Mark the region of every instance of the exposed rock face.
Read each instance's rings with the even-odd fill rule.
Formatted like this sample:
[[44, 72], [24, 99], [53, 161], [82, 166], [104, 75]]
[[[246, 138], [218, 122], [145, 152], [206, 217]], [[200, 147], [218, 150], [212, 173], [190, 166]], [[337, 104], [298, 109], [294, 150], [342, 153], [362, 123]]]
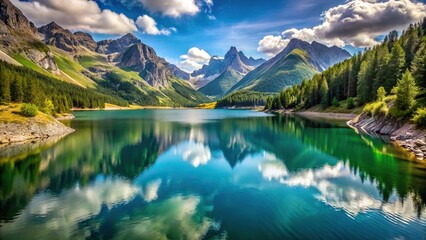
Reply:
[[0, 123], [0, 144], [4, 144], [20, 142], [27, 141], [33, 139], [47, 138], [49, 137], [65, 135], [70, 133], [74, 131], [74, 130], [64, 125], [57, 120], [44, 124], [37, 122], [33, 120], [30, 120], [25, 123]]
[[189, 80], [190, 78], [190, 74], [182, 70], [175, 65], [171, 63], [169, 67], [173, 75], [184, 80]]
[[96, 53], [97, 52], [103, 54], [120, 53], [122, 52], [131, 45], [141, 43], [141, 40], [137, 38], [131, 33], [129, 33], [118, 39], [114, 40], [104, 40], [97, 43]]
[[34, 24], [27, 19], [20, 10], [13, 5], [9, 0], [0, 0], [0, 21], [1, 21], [9, 28], [15, 30], [13, 31], [17, 31], [29, 34], [34, 36], [38, 36], [38, 32], [37, 29]]
[[61, 27], [54, 22], [52, 22], [49, 24], [38, 28], [38, 30], [43, 36], [45, 44], [56, 46], [58, 48], [68, 52], [75, 53], [78, 51], [78, 46], [83, 46], [87, 48], [92, 51], [96, 50], [97, 44], [93, 39], [92, 36], [86, 33], [80, 32], [73, 33], [70, 31]]
[[166, 87], [170, 86], [170, 79], [172, 75], [169, 65], [163, 58], [159, 58], [153, 48], [150, 47], [142, 43], [137, 43], [139, 44], [134, 44], [127, 48], [120, 57], [119, 67], [131, 68], [139, 72], [141, 77], [152, 86], [156, 88], [161, 86]]
[[60, 74], [60, 72], [53, 55], [50, 51], [46, 53], [36, 49], [30, 49], [25, 52], [26, 56], [41, 67], [46, 70], [50, 71], [55, 74]]
[[92, 51], [95, 51], [97, 47], [97, 43], [96, 43], [91, 35], [87, 33], [81, 32], [75, 32], [74, 35], [80, 45], [85, 47]]
[[416, 126], [410, 123], [397, 121], [393, 119], [385, 117], [371, 117], [366, 114], [362, 114], [347, 123], [360, 131], [368, 134], [372, 134], [385, 135], [390, 137], [391, 141], [395, 142], [400, 146], [413, 154], [418, 160], [422, 160], [426, 159], [426, 131], [421, 129], [416, 128]]
[[46, 44], [55, 46], [60, 49], [64, 50], [68, 52], [76, 52], [77, 50], [76, 48], [79, 44], [79, 42], [75, 39], [74, 34], [70, 31], [61, 27], [54, 22], [51, 22], [50, 24], [43, 26], [38, 29], [40, 33], [44, 34], [44, 41]]

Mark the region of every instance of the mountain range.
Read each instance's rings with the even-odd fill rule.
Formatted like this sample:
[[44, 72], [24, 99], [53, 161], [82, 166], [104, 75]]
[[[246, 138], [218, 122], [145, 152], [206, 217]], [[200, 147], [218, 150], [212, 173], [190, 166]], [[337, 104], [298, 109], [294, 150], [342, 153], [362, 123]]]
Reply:
[[349, 53], [337, 47], [328, 47], [316, 42], [309, 43], [296, 39], [292, 39], [284, 50], [268, 61], [245, 56], [242, 51], [238, 51], [236, 47], [231, 47], [224, 57], [213, 56], [202, 68], [191, 73], [186, 72], [157, 55], [155, 50], [130, 33], [116, 39], [109, 39], [96, 42], [90, 34], [82, 32], [72, 32], [53, 22], [38, 28], [23, 15], [21, 11], [8, 0], [0, 0], [0, 59], [16, 65], [22, 65], [50, 77], [121, 98], [132, 104], [145, 105], [165, 105], [170, 106], [195, 105], [225, 96], [230, 93], [241, 90], [250, 90], [264, 92], [277, 92], [286, 87], [297, 84], [332, 65], [349, 57]]
[[321, 72], [329, 67], [350, 57], [351, 56], [347, 51], [335, 46], [331, 47], [315, 42], [310, 43], [297, 39], [291, 39], [287, 46], [278, 54], [249, 73], [229, 90], [228, 93], [244, 89], [249, 90], [263, 92], [278, 92], [286, 87], [301, 83], [303, 79], [309, 79], [315, 74]]
[[[72, 32], [53, 22], [38, 28], [23, 15], [21, 11], [8, 0], [0, 0], [0, 58], [11, 63], [23, 65], [51, 77], [87, 88], [99, 89], [100, 91], [118, 95], [131, 103], [143, 105], [166, 105], [170, 106], [183, 105], [194, 105], [208, 101], [206, 97], [192, 88], [191, 84], [182, 78], [189, 79], [189, 75], [156, 54], [155, 50], [130, 33], [116, 39], [110, 39], [96, 42], [90, 34], [81, 32]], [[112, 78], [120, 84], [112, 84]]]
[[209, 96], [216, 97], [221, 96], [227, 92], [227, 91], [247, 74], [258, 66], [267, 60], [261, 59], [247, 58], [242, 51], [238, 51], [233, 45], [225, 55], [223, 59], [216, 56], [212, 57], [207, 65], [203, 65], [201, 69], [194, 71], [191, 75], [191, 81], [199, 91]]

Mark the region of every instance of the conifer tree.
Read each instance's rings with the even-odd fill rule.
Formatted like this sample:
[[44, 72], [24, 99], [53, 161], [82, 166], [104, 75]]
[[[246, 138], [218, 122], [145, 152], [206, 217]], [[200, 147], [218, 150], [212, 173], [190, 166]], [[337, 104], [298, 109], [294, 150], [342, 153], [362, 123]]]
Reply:
[[405, 111], [406, 110], [410, 110], [414, 104], [415, 102], [415, 98], [418, 92], [418, 88], [412, 75], [408, 69], [407, 68], [404, 74], [403, 74], [401, 79], [399, 79], [396, 87], [397, 91], [396, 105], [398, 109]]

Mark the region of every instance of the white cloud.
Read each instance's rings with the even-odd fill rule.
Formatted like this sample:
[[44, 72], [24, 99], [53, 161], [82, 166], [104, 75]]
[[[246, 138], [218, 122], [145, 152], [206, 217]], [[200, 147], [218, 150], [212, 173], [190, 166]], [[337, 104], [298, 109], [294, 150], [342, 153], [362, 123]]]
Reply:
[[288, 45], [289, 39], [284, 39], [280, 36], [276, 36], [268, 35], [263, 38], [263, 39], [259, 41], [257, 51], [261, 52], [265, 54], [269, 57], [275, 56], [277, 54]]
[[180, 66], [186, 70], [191, 71], [201, 68], [203, 64], [207, 64], [209, 61], [211, 57], [205, 50], [197, 48], [198, 47], [194, 47], [190, 49], [189, 49], [187, 53], [188, 54], [182, 55], [179, 57], [183, 60], [180, 62]]
[[[342, 47], [348, 44], [357, 47], [370, 47], [377, 43], [375, 38], [380, 35], [385, 34], [394, 29], [400, 30], [404, 28], [409, 24], [420, 20], [426, 16], [426, 5], [423, 3], [415, 2], [408, 0], [391, 0], [387, 1], [369, 0], [353, 0], [329, 9], [322, 14], [322, 23], [312, 28], [294, 29], [289, 29], [284, 31], [278, 36], [265, 36], [259, 43], [258, 51], [270, 55], [275, 54], [281, 50], [287, 45], [284, 41], [293, 38], [298, 38], [307, 42], [317, 41], [330, 46], [335, 45]], [[275, 41], [271, 40], [274, 37]]]
[[[109, 180], [98, 181], [88, 186], [81, 188], [77, 187], [62, 191], [60, 194], [52, 194], [48, 192], [43, 192], [37, 195], [30, 201], [28, 205], [15, 220], [15, 221], [2, 226], [2, 230], [6, 230], [11, 238], [22, 239], [36, 238], [43, 239], [70, 239], [79, 231], [78, 227], [78, 223], [97, 215], [101, 212], [103, 206], [111, 208], [117, 205], [126, 203], [133, 199], [141, 190], [129, 182], [120, 179], [114, 180]], [[22, 231], [22, 226], [24, 226], [29, 231]]]
[[170, 35], [171, 33], [171, 31], [176, 31], [176, 28], [164, 29], [159, 30], [156, 22], [154, 19], [147, 15], [142, 15], [144, 16], [139, 16], [136, 21], [137, 26], [145, 33], [151, 35]]
[[163, 0], [159, 1], [160, 0], [139, 0], [142, 5], [147, 9], [152, 12], [159, 12], [165, 16], [174, 17], [179, 17], [183, 15], [195, 15], [200, 11], [200, 7], [196, 4], [195, 0], [166, 0], [168, 1]]
[[137, 28], [133, 20], [122, 14], [117, 13], [107, 9], [102, 10], [95, 1], [89, 0], [34, 0], [27, 2], [16, 0], [12, 0], [12, 3], [17, 7], [33, 22], [37, 25], [42, 25], [47, 24], [53, 21], [65, 28], [72, 30], [78, 30], [96, 33], [113, 34], [124, 34], [130, 32], [137, 31]]

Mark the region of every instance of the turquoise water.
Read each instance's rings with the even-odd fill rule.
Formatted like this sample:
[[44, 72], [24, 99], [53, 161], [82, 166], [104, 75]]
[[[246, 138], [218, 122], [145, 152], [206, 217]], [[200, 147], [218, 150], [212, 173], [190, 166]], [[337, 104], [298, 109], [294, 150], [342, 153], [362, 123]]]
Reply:
[[103, 111], [75, 112], [76, 118], [69, 123], [77, 131], [62, 139], [36, 148], [11, 159], [0, 161], [0, 239], [307, 239], [426, 239], [426, 166], [396, 158], [399, 152], [381, 140], [359, 135], [343, 124], [326, 123], [289, 116], [274, 116], [252, 111], [238, 110], [138, 110], [134, 111]]

